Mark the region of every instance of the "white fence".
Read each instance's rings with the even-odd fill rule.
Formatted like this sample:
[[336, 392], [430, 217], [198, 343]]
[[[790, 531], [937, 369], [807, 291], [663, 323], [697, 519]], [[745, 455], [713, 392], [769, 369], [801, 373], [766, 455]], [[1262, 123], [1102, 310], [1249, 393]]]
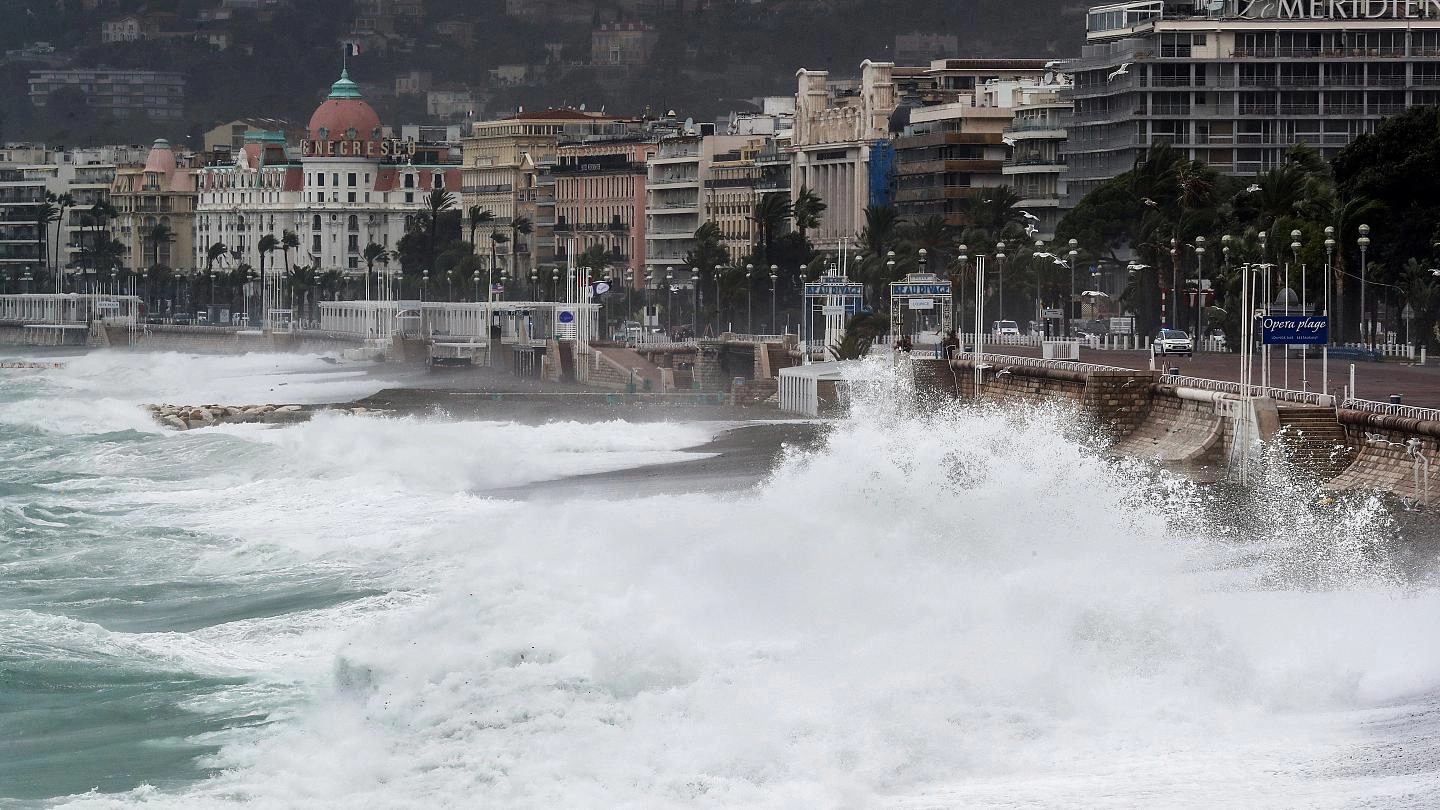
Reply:
[[489, 340], [492, 327], [499, 327], [502, 343], [523, 344], [551, 339], [575, 340], [588, 346], [598, 332], [598, 305], [549, 302], [493, 302], [459, 303], [405, 301], [321, 302], [321, 330], [360, 339], [385, 339], [396, 333], [428, 337], [450, 337]]

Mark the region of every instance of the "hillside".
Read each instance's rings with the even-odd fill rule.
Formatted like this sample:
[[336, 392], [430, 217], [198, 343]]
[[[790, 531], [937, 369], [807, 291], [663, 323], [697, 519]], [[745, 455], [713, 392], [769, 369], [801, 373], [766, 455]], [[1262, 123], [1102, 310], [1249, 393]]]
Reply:
[[[343, 41], [362, 42], [362, 54], [351, 59], [351, 72], [387, 122], [427, 120], [424, 95], [394, 96], [394, 77], [412, 70], [430, 72], [438, 89], [469, 90], [478, 113], [496, 115], [515, 108], [570, 104], [630, 113], [670, 109], [702, 119], [744, 106], [743, 98], [793, 92], [793, 72], [800, 67], [829, 69], [839, 75], [852, 74], [864, 58], [895, 59], [896, 35], [916, 33], [954, 35], [959, 56], [1065, 56], [1077, 54], [1083, 37], [1083, 4], [1062, 0], [778, 0], [736, 4], [710, 0], [512, 0], [488, 0], [207, 0], [99, 0], [100, 9], [85, 12], [82, 0], [56, 0], [54, 13], [27, 13], [25, 1], [8, 0], [10, 25], [0, 29], [0, 45], [9, 52], [43, 40], [56, 49], [44, 62], [9, 57], [0, 69], [0, 137], [80, 144], [115, 140], [142, 141], [160, 135], [182, 140], [219, 121], [240, 116], [277, 116], [303, 121], [339, 71]], [[113, 67], [183, 71], [188, 80], [186, 119], [179, 131], [162, 131], [149, 121], [111, 121], [83, 115], [49, 115], [30, 107], [25, 80], [32, 69], [48, 66]], [[591, 66], [591, 30], [604, 23], [653, 25], [654, 47], [647, 64], [620, 68]], [[147, 41], [102, 44], [101, 23], [128, 14], [144, 14], [170, 29]], [[491, 72], [504, 64], [526, 74], [521, 80], [500, 81]], [[227, 42], [223, 51], [200, 38], [218, 32]], [[356, 36], [378, 25], [387, 36]], [[1019, 20], [1045, 20], [1045, 25], [1018, 25]]]

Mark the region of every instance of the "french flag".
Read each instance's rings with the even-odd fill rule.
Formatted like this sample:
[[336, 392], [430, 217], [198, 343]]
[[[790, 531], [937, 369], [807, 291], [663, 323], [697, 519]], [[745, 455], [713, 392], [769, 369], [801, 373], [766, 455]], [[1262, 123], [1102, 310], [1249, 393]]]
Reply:
[[345, 42], [345, 56], [358, 56], [361, 52], [361, 44], [357, 42]]

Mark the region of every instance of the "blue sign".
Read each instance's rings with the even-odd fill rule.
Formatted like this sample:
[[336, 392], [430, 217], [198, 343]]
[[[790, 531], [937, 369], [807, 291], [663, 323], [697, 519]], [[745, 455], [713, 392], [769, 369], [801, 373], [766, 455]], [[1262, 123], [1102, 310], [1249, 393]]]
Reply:
[[1262, 342], [1267, 345], [1323, 345], [1328, 343], [1328, 316], [1310, 316], [1298, 315], [1267, 315], [1262, 318]]
[[805, 288], [805, 296], [814, 296], [859, 297], [863, 295], [863, 285], [854, 283], [806, 283]]
[[569, 311], [561, 311], [558, 315], [558, 322], [567, 324], [573, 322], [575, 317], [573, 313]]
[[891, 292], [893, 296], [946, 296], [952, 293], [952, 286], [948, 283], [895, 283], [891, 285]]

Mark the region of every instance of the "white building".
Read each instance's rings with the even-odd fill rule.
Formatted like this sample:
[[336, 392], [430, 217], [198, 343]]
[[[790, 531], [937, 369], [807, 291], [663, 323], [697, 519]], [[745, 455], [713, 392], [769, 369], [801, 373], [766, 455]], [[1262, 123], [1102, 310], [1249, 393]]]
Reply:
[[685, 278], [690, 278], [685, 256], [695, 245], [694, 233], [706, 219], [707, 193], [711, 189], [712, 169], [717, 157], [741, 150], [754, 141], [752, 137], [736, 135], [708, 135], [690, 134], [661, 139], [656, 155], [648, 162], [646, 182], [646, 261], [662, 279], [667, 270], [682, 271]]
[[233, 162], [197, 170], [199, 197], [197, 209], [196, 267], [203, 267], [210, 245], [223, 242], [231, 252], [231, 260], [259, 267], [258, 241], [267, 233], [280, 239], [286, 230], [297, 234], [300, 243], [295, 255], [265, 256], [267, 267], [289, 260], [292, 265], [309, 265], [320, 271], [335, 270], [357, 272], [365, 268], [364, 250], [371, 242], [393, 252], [407, 231], [414, 227], [432, 189], [453, 192], [458, 209], [459, 166], [419, 164], [416, 141], [383, 137], [382, 122], [347, 75], [343, 75], [311, 118], [299, 157], [289, 153], [281, 135], [254, 132]]

